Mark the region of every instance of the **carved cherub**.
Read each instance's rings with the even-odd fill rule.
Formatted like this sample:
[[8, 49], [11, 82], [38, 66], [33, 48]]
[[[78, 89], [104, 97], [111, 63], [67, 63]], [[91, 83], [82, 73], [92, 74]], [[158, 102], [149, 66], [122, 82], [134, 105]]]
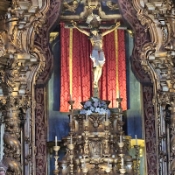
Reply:
[[65, 11], [75, 12], [73, 13], [75, 13], [79, 3], [75, 0], [74, 0], [70, 2], [66, 2], [66, 0], [63, 4], [63, 5], [65, 9]]

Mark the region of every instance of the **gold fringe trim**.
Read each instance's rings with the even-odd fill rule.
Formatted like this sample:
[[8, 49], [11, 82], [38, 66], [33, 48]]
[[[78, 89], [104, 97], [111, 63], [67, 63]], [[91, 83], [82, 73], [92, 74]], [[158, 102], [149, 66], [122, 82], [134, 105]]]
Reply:
[[115, 48], [116, 62], [116, 96], [118, 99], [119, 95], [119, 88], [118, 75], [118, 31], [116, 30], [114, 31], [115, 41]]
[[72, 96], [72, 79], [73, 75], [72, 70], [72, 63], [73, 59], [72, 61], [73, 57], [73, 30], [74, 29], [70, 28], [70, 32], [69, 47], [69, 69], [70, 83], [70, 93]]

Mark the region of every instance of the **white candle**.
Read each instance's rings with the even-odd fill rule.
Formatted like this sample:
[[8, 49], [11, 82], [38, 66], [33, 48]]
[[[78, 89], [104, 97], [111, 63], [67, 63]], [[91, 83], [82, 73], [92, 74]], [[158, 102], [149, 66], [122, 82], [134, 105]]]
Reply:
[[122, 143], [122, 136], [120, 134], [120, 143]]
[[118, 91], [118, 98], [120, 98], [120, 91]]
[[135, 135], [136, 143], [137, 146], [138, 144], [137, 135]]
[[57, 136], [55, 136], [55, 146], [57, 146]]
[[70, 141], [72, 145], [72, 136], [72, 134], [70, 139], [71, 139]]

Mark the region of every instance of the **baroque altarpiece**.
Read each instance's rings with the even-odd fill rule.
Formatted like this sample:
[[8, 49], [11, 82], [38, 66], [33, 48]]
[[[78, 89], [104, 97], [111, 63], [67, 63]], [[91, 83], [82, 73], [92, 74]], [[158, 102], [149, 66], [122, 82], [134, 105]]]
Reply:
[[[175, 159], [174, 156], [174, 147], [175, 143], [174, 134], [174, 113], [175, 109], [174, 102], [174, 63], [175, 43], [174, 45], [175, 29], [174, 23], [175, 17], [175, 11], [174, 2], [170, 0], [165, 1], [161, 0], [157, 1], [125, 0], [112, 1], [108, 0], [101, 1], [95, 0], [87, 1], [69, 0], [71, 1], [51, 0], [46, 1], [34, 0], [1, 0], [0, 5], [1, 22], [0, 41], [0, 102], [1, 116], [0, 120], [1, 128], [1, 169], [7, 174], [14, 175], [29, 174], [33, 175], [48, 174], [49, 165], [48, 160], [48, 152], [50, 148], [48, 144], [48, 133], [47, 84], [51, 76], [54, 63], [54, 59], [49, 42], [54, 36], [52, 32], [57, 24], [63, 21], [68, 24], [69, 29], [72, 20], [78, 23], [88, 16], [89, 12], [93, 9], [95, 14], [98, 14], [103, 21], [107, 21], [111, 18], [120, 19], [127, 23], [126, 28], [133, 36], [133, 48], [130, 60], [133, 71], [136, 77], [140, 82], [142, 87], [143, 121], [143, 127], [146, 152], [146, 160], [147, 174], [152, 175], [162, 174], [163, 175], [174, 174]], [[118, 139], [118, 143], [128, 142], [125, 136], [124, 137], [121, 127], [116, 125], [120, 134], [116, 136], [106, 134], [97, 136], [90, 125], [98, 126], [94, 123], [89, 123], [89, 117], [82, 115], [83, 130], [79, 135], [79, 139], [84, 138], [84, 143], [87, 143], [87, 129], [91, 128], [90, 144], [92, 148], [95, 141], [99, 146], [99, 150], [90, 149], [93, 153], [91, 157], [98, 156], [103, 154], [106, 170], [104, 173], [118, 172], [116, 173], [130, 173], [129, 169], [125, 171], [122, 165], [132, 162], [128, 155], [128, 163], [122, 156], [123, 151], [127, 153], [128, 146], [121, 147], [121, 143], [116, 146], [112, 140]], [[77, 157], [77, 172], [87, 174], [86, 168], [92, 164], [95, 169], [100, 169], [100, 165], [95, 162], [89, 162], [89, 157], [83, 153], [83, 157]], [[115, 119], [104, 115], [100, 120], [104, 124], [98, 125], [102, 127], [103, 133], [108, 133], [113, 127], [109, 128], [108, 122], [113, 123]], [[72, 162], [72, 146], [68, 144], [69, 165], [71, 175], [74, 171]], [[104, 140], [104, 145], [111, 144], [110, 150], [106, 149], [104, 153], [100, 152], [101, 146], [98, 141], [103, 138]], [[118, 161], [112, 155], [112, 144], [116, 147], [120, 155]], [[75, 136], [70, 132], [67, 140], [70, 144], [75, 143]], [[113, 16], [113, 10], [118, 12], [118, 16]], [[73, 129], [78, 132], [77, 123]], [[83, 12], [77, 10], [79, 6], [83, 9]], [[123, 122], [118, 122], [118, 116], [115, 121], [120, 125]], [[76, 115], [72, 119], [78, 122]], [[109, 19], [105, 12], [107, 8]], [[100, 128], [95, 127], [96, 131]], [[72, 115], [70, 111], [70, 120]], [[71, 18], [67, 18], [65, 14]], [[51, 147], [55, 145], [51, 143]], [[79, 143], [79, 147], [83, 146]], [[119, 111], [112, 111], [114, 113]]]

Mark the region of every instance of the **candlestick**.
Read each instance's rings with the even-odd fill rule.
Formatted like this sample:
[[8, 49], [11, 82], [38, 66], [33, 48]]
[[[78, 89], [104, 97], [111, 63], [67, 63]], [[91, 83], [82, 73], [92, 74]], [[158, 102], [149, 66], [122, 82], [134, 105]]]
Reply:
[[[58, 152], [60, 148], [60, 147], [56, 145], [56, 146], [53, 147], [53, 149], [55, 152], [55, 157], [54, 155], [55, 161], [55, 166], [54, 175], [58, 175], [59, 173], [58, 161], [59, 155], [58, 157]], [[55, 141], [57, 141], [57, 135], [55, 138]]]
[[55, 136], [55, 146], [57, 146], [57, 136]]
[[137, 135], [135, 135], [136, 143], [137, 146], [138, 144]]
[[110, 159], [108, 157], [108, 164], [105, 171], [108, 173], [106, 174], [110, 173], [111, 169], [111, 166], [109, 161]]
[[138, 144], [134, 146], [135, 150], [135, 160], [134, 164], [135, 162], [134, 170], [134, 174], [139, 175], [140, 175], [140, 145], [139, 147], [138, 143], [135, 144]]
[[70, 113], [70, 123], [72, 123], [72, 115]]

